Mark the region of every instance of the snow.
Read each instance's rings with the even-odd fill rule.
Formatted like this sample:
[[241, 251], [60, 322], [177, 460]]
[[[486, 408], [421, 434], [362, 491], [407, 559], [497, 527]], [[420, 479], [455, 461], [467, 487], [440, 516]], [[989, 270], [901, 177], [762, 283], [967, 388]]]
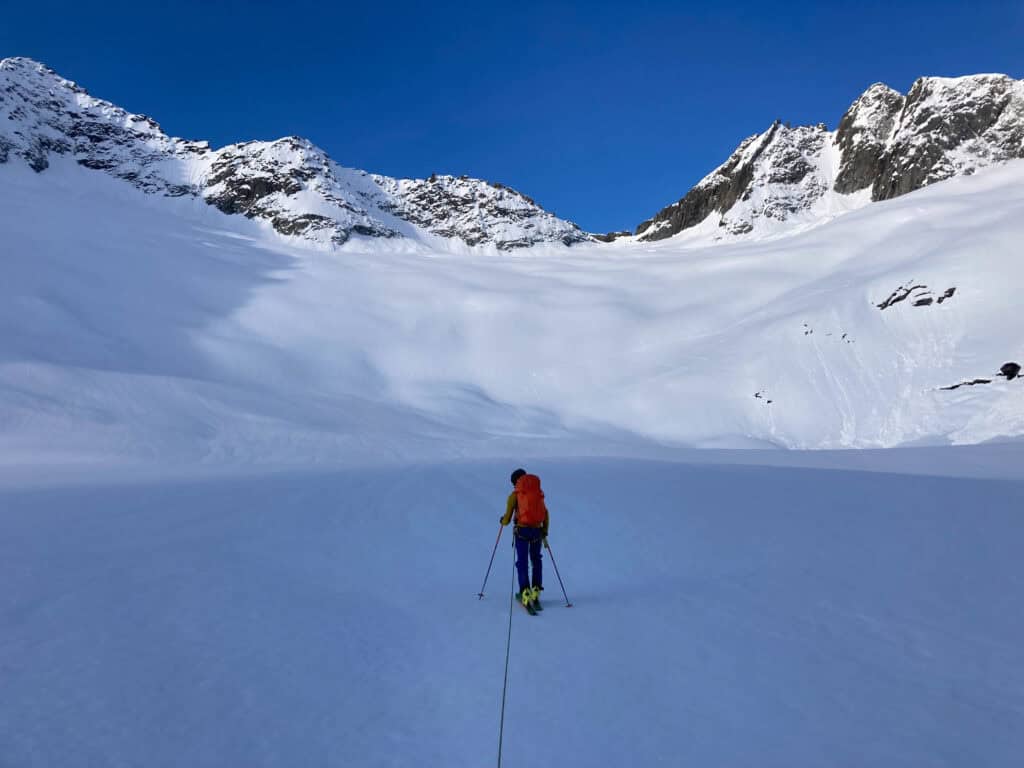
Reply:
[[[1024, 743], [1024, 622], [1015, 602], [1024, 587], [1018, 543], [1023, 532], [1019, 445], [1001, 447], [1014, 478], [976, 479], [781, 467], [590, 460], [538, 460], [527, 464], [543, 478], [552, 511], [551, 545], [574, 608], [567, 609], [549, 565], [545, 611], [536, 618], [514, 609], [503, 765], [597, 765], [1015, 765]], [[507, 531], [482, 601], [477, 600], [513, 461], [234, 476], [90, 478], [56, 484], [51, 472], [0, 491], [1, 664], [6, 671], [0, 710], [0, 754], [11, 765], [284, 766], [288, 765], [445, 766], [494, 764], [512, 574]], [[956, 449], [928, 449], [930, 469], [956, 473]]]
[[[994, 376], [1003, 363], [1024, 359], [1024, 346], [1006, 309], [1019, 303], [1022, 279], [1017, 251], [1024, 198], [1024, 164], [1014, 163], [847, 214], [809, 232], [788, 238], [707, 248], [681, 248], [674, 242], [532, 249], [520, 256], [434, 250], [407, 240], [356, 239], [335, 255], [288, 245], [259, 221], [224, 215], [195, 199], [146, 196], [119, 181], [59, 159], [42, 175], [15, 163], [3, 167], [0, 224], [8, 246], [1, 316], [0, 398], [5, 403], [0, 462], [79, 453], [164, 460], [299, 463], [344, 460], [363, 454], [403, 458], [494, 455], [497, 446], [569, 440], [583, 453], [595, 434], [648, 455], [651, 445], [778, 445], [794, 448], [886, 447], [917, 441], [971, 443], [1024, 433], [1023, 381]], [[896, 288], [923, 284], [934, 297], [955, 286], [955, 296], [938, 305], [877, 307]], [[990, 385], [946, 391], [940, 388], [979, 377], [994, 379]], [[371, 411], [394, 428], [368, 431]]]
[[[507, 531], [483, 600], [476, 600], [514, 466], [541, 474], [552, 513], [551, 544], [574, 607], [566, 609], [549, 568], [542, 616], [514, 612], [504, 765], [1015, 766], [1024, 747], [1024, 627], [1019, 542], [1024, 531], [1024, 380], [997, 376], [1001, 364], [1024, 358], [1015, 308], [1021, 301], [1024, 162], [1013, 162], [854, 211], [867, 198], [833, 204], [834, 220], [784, 238], [779, 231], [711, 248], [686, 235], [655, 243], [539, 245], [512, 253], [443, 236], [396, 214], [436, 219], [448, 197], [471, 199], [484, 183], [442, 176], [429, 183], [388, 181], [337, 166], [312, 145], [291, 139], [245, 147], [244, 173], [256, 154], [290, 172], [312, 164], [326, 170], [295, 195], [270, 198], [286, 214], [349, 207], [316, 190], [343, 188], [402, 238], [351, 237], [340, 247], [278, 235], [266, 218], [224, 215], [197, 195], [164, 196], [78, 164], [80, 153], [52, 153], [42, 174], [13, 159], [0, 166], [0, 671], [0, 765], [291, 766], [470, 766], [495, 760], [512, 566]], [[542, 233], [557, 243], [558, 220], [502, 218], [540, 211], [511, 190], [493, 188], [453, 216], [462, 232]], [[201, 187], [212, 151], [196, 143], [177, 156], [111, 152], [147, 179]], [[839, 158], [826, 140], [817, 159], [832, 180]], [[1, 70], [37, 72], [30, 61], [4, 60]], [[983, 377], [992, 383], [950, 390], [941, 387]]]
[[[919, 78], [906, 97], [879, 82], [869, 87], [850, 107], [836, 131], [828, 131], [824, 124], [791, 127], [777, 122], [763, 133], [745, 139], [729, 159], [698, 182], [690, 193], [713, 188], [730, 178], [742, 181], [734, 203], [718, 201], [702, 222], [691, 223], [674, 237], [678, 244], [695, 245], [786, 237], [821, 225], [840, 215], [867, 205], [873, 198], [888, 198], [952, 177], [970, 174], [1024, 155], [1024, 82], [1002, 75], [971, 75], [955, 78]], [[868, 161], [856, 151], [872, 146], [884, 161], [878, 178], [862, 177], [856, 181], [867, 186], [857, 191], [841, 183], [842, 194], [835, 188], [841, 165]], [[674, 225], [667, 217], [639, 233], [645, 240]], [[912, 179], [909, 187], [899, 184], [901, 177]]]
[[154, 121], [92, 96], [43, 65], [25, 58], [0, 59], [0, 163], [17, 156], [41, 172], [57, 157], [71, 157], [90, 168], [102, 170], [152, 194], [200, 197], [228, 212], [270, 221], [279, 233], [331, 251], [355, 233], [407, 238], [433, 245], [450, 237], [490, 250], [504, 250], [551, 242], [569, 244], [589, 239], [575, 224], [558, 218], [515, 190], [473, 178], [444, 176], [422, 180], [394, 179], [343, 167], [307, 140], [289, 136], [272, 142], [250, 141], [212, 150], [206, 141], [188, 141], [166, 136]]

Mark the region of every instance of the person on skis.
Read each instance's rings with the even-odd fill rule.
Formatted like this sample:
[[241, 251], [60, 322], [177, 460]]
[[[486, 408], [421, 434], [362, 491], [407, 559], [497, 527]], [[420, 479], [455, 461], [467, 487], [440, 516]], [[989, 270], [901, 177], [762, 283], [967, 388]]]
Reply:
[[[538, 476], [529, 474], [521, 467], [512, 473], [510, 478], [514, 489], [507, 499], [506, 512], [500, 519], [502, 527], [514, 522], [514, 538], [519, 591], [515, 596], [531, 614], [540, 608], [539, 596], [543, 589], [542, 558], [541, 548], [546, 542], [549, 526], [549, 516]], [[530, 576], [530, 566], [532, 566], [532, 582]]]

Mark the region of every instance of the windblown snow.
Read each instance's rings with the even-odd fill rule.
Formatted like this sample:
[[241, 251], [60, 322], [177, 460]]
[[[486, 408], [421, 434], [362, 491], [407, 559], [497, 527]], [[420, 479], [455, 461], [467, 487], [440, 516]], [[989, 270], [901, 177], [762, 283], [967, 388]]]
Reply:
[[[1018, 254], [1024, 210], [1024, 164], [1014, 163], [865, 208], [805, 233], [780, 240], [681, 250], [672, 242], [534, 249], [520, 256], [437, 250], [406, 239], [355, 239], [333, 254], [292, 244], [246, 218], [227, 216], [195, 199], [146, 196], [117, 180], [59, 159], [42, 175], [13, 162], [1, 168], [0, 222], [6, 246], [2, 310], [2, 455], [10, 458], [76, 454], [161, 459], [308, 462], [367, 455], [475, 455], [507, 450], [510, 440], [543, 452], [551, 440], [583, 435], [574, 451], [601, 442], [707, 446], [770, 444], [796, 448], [884, 447], [919, 441], [971, 443], [1024, 433], [1024, 378], [1003, 375], [1003, 365], [1024, 363], [1024, 344], [1015, 312], [1024, 290]], [[990, 383], [945, 389], [978, 378]]]

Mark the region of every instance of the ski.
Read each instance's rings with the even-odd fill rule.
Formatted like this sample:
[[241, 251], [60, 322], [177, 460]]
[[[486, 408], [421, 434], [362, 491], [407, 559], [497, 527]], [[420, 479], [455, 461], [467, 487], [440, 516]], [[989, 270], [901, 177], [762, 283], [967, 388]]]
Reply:
[[537, 615], [537, 612], [532, 601], [531, 602], [523, 603], [520, 593], [515, 593], [515, 598], [518, 603], [532, 616]]

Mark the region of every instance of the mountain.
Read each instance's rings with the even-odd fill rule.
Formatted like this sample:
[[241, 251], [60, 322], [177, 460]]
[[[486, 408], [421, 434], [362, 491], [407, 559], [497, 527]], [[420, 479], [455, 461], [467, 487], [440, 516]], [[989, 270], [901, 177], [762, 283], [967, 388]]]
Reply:
[[[679, 238], [547, 247], [583, 235], [513, 192], [470, 179], [396, 180], [343, 168], [301, 138], [220, 148], [167, 137], [153, 121], [99, 101], [35, 63], [8, 59], [2, 66], [0, 212], [4, 278], [0, 283], [0, 462], [4, 456], [113, 456], [128, 460], [299, 463], [391, 457], [590, 454], [651, 455], [685, 446], [888, 447], [916, 441], [968, 443], [1024, 435], [1024, 352], [1014, 312], [1021, 299], [1020, 239], [1024, 238], [1024, 164], [995, 151], [1013, 138], [1013, 100], [943, 163], [914, 161], [921, 180], [956, 177], [868, 205], [910, 172], [894, 158], [930, 158], [952, 117], [933, 125], [949, 99], [917, 97], [914, 112], [886, 89], [872, 88], [849, 113], [835, 142], [825, 127], [775, 127], [743, 145], [684, 210], [708, 210], [717, 235], [716, 205], [730, 203], [725, 220], [740, 233], [747, 213], [751, 236], [704, 248]], [[544, 258], [505, 258], [500, 250], [539, 242]], [[783, 240], [757, 237], [768, 223], [798, 229]], [[321, 258], [340, 242], [347, 258]], [[861, 208], [835, 217], [854, 198]]]
[[102, 171], [129, 182], [148, 194], [197, 197], [229, 214], [239, 214], [269, 223], [277, 232], [328, 246], [341, 245], [353, 235], [460, 241], [468, 246], [487, 245], [504, 250], [546, 243], [574, 244], [590, 239], [578, 227], [547, 212], [529, 198], [505, 186], [472, 178], [434, 175], [424, 180], [395, 179], [339, 166], [321, 149], [301, 138], [289, 137], [271, 142], [244, 142], [213, 150], [207, 143], [167, 137], [153, 119], [132, 113], [93, 96], [41, 64], [21, 57], [0, 60], [0, 163], [21, 158], [36, 172], [46, 171], [53, 156], [68, 156], [86, 168]]
[[[351, 238], [344, 259], [330, 258], [301, 238], [282, 238], [257, 218], [225, 214], [197, 197], [145, 194], [113, 176], [83, 167], [69, 155], [56, 155], [42, 174], [19, 162], [0, 166], [0, 212], [4, 277], [0, 284], [0, 464], [12, 457], [117, 457], [121, 461], [295, 463], [431, 457], [658, 454], [684, 447], [771, 445], [802, 449], [888, 447], [916, 441], [970, 443], [1024, 434], [1024, 348], [1016, 319], [1024, 274], [1018, 251], [1024, 232], [1024, 162], [1015, 161], [874, 204], [783, 240], [752, 240], [684, 250], [674, 238], [651, 244], [586, 244], [543, 251], [544, 258], [488, 258], [415, 239], [399, 250], [382, 238]], [[628, 249], [609, 259], [609, 248]]]
[[728, 160], [705, 177], [682, 198], [637, 226], [636, 235], [645, 242], [668, 238], [690, 229], [707, 240], [786, 233], [808, 227], [873, 201], [891, 199], [945, 179], [973, 173], [982, 168], [1024, 156], [1024, 82], [1001, 75], [978, 75], [956, 78], [920, 78], [905, 96], [882, 84], [874, 84], [849, 107], [834, 132], [824, 125], [792, 127], [776, 121], [767, 131], [744, 140]]
[[[342, 167], [311, 142], [297, 137], [238, 143], [214, 150], [205, 142], [168, 137], [155, 121], [96, 98], [41, 64], [23, 57], [0, 60], [0, 163], [21, 158], [35, 171], [44, 172], [53, 156], [69, 156], [81, 165], [126, 180], [148, 194], [199, 198], [227, 214], [239, 214], [265, 222], [281, 235], [295, 237], [329, 248], [343, 244], [353, 235], [512, 249], [542, 245], [614, 241], [627, 233], [590, 234], [544, 210], [529, 197], [498, 183], [436, 174], [425, 180], [397, 179]], [[638, 226], [635, 235], [642, 241], [658, 241], [685, 231], [702, 242], [776, 235], [802, 230], [871, 202], [892, 198], [943, 180], [1024, 155], [1024, 83], [1002, 75], [977, 75], [958, 78], [920, 78], [905, 96], [882, 84], [874, 84], [851, 105], [833, 132], [824, 125], [792, 127], [777, 120], [763, 133], [745, 139], [734, 153], [681, 198]]]

